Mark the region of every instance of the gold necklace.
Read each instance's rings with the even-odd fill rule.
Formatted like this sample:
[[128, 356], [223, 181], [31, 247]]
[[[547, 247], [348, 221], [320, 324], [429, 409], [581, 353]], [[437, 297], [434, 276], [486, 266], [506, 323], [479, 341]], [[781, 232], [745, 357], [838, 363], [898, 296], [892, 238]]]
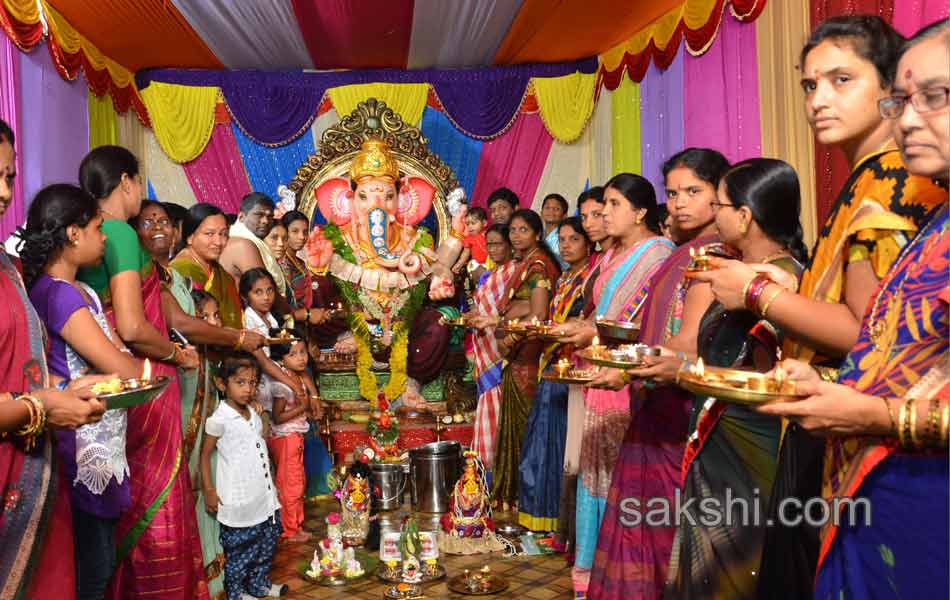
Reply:
[[[902, 250], [899, 256], [893, 263], [886, 276], [881, 282], [871, 310], [868, 316], [868, 322], [867, 327], [869, 337], [877, 351], [884, 351], [882, 339], [885, 332], [886, 327], [885, 323], [878, 321], [878, 312], [881, 299], [884, 295], [889, 285], [893, 282], [896, 271], [894, 268], [900, 264], [908, 250], [914, 244], [908, 243]], [[908, 275], [908, 269], [904, 269], [902, 278], [900, 282], [896, 287], [893, 297], [897, 295], [897, 290], [901, 290]]]

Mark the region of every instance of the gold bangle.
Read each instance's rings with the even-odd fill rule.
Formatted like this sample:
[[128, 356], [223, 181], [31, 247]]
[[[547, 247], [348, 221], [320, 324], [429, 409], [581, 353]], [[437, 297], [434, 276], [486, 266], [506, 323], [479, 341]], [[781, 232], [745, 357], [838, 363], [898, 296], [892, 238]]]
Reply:
[[888, 413], [889, 418], [891, 425], [890, 436], [898, 436], [898, 430], [890, 404], [886, 398], [882, 396], [881, 399], [884, 403]]
[[770, 296], [765, 302], [761, 309], [760, 314], [761, 319], [767, 319], [767, 313], [770, 306], [775, 299], [786, 290], [780, 286], [777, 286], [778, 288], [775, 293]]
[[832, 383], [836, 383], [838, 378], [839, 369], [834, 369], [829, 367], [817, 366], [815, 368], [819, 375], [822, 380], [828, 382]]
[[621, 379], [624, 384], [625, 385], [629, 385], [632, 381], [632, 377], [628, 374], [626, 370], [621, 370]]
[[919, 443], [916, 429], [917, 423], [917, 416], [916, 401], [913, 399], [909, 399], [908, 402], [910, 404], [909, 411], [910, 434], [911, 446], [913, 448], [919, 448]]
[[40, 436], [45, 429], [46, 421], [46, 411], [41, 401], [33, 395], [23, 395], [16, 398], [27, 403], [30, 413], [30, 422], [21, 429], [16, 432], [17, 436], [24, 438], [24, 447], [27, 452], [32, 451], [35, 446], [36, 438]]
[[950, 403], [944, 405], [941, 413], [940, 440], [941, 446], [946, 446], [948, 442], [948, 434], [950, 434]]
[[239, 350], [243, 344], [245, 340], [246, 336], [246, 330], [241, 328], [238, 340], [234, 347], [234, 350]]
[[744, 286], [743, 288], [742, 295], [743, 303], [745, 303], [745, 300], [748, 296], [748, 292], [752, 284], [755, 280], [756, 278], [754, 277], [748, 281]]
[[939, 428], [940, 424], [940, 406], [938, 396], [931, 399], [927, 417], [925, 443], [938, 448], [940, 445]]
[[907, 403], [901, 403], [899, 410], [898, 420], [899, 424], [898, 436], [899, 444], [902, 448], [906, 445], [905, 438], [907, 431], [906, 432], [907, 416]]

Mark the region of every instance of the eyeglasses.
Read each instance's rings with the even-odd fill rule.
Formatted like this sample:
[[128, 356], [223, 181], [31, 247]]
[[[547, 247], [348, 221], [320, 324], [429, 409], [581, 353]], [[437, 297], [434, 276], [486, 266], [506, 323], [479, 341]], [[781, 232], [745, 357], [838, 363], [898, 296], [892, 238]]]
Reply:
[[157, 220], [153, 219], [145, 219], [140, 222], [140, 227], [143, 229], [149, 229], [157, 224], [161, 227], [166, 227], [170, 226], [171, 222], [168, 218], [162, 218]]
[[879, 100], [878, 106], [880, 115], [886, 119], [895, 119], [901, 117], [908, 100], [918, 114], [925, 114], [946, 108], [950, 100], [950, 86], [937, 86], [919, 90], [909, 95], [895, 95]]
[[724, 207], [735, 208], [732, 204], [728, 203], [724, 203], [716, 201], [712, 201], [711, 200], [710, 205], [714, 207], [718, 210], [720, 207]]

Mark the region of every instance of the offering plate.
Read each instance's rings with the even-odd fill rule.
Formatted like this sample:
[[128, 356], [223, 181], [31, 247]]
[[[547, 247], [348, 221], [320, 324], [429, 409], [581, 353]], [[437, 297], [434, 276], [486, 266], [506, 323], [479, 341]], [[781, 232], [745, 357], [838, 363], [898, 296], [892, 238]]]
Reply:
[[588, 383], [592, 380], [594, 373], [590, 370], [571, 368], [563, 370], [555, 366], [542, 374], [542, 379], [555, 383], [570, 384], [579, 384], [583, 385]]
[[159, 396], [172, 380], [167, 376], [157, 376], [148, 381], [136, 379], [121, 381], [122, 391], [97, 394], [97, 399], [105, 401], [108, 409], [128, 408], [148, 402]]
[[588, 347], [577, 353], [581, 358], [595, 365], [612, 368], [627, 369], [638, 368], [643, 365], [643, 357], [648, 356], [659, 356], [659, 349], [641, 344], [626, 344], [614, 348], [598, 345]]
[[764, 373], [747, 370], [704, 366], [700, 363], [696, 365], [685, 365], [678, 375], [678, 385], [697, 395], [712, 396], [728, 402], [747, 405], [761, 404], [786, 399], [804, 397], [796, 389], [794, 382], [786, 379], [777, 379]]
[[[489, 575], [485, 578], [479, 574], [475, 576], [479, 578], [478, 587], [470, 587], [464, 574], [452, 578], [448, 583], [448, 588], [453, 592], [464, 595], [475, 596], [490, 595], [497, 594], [505, 590], [509, 587], [508, 581], [504, 578], [498, 575], [493, 574]], [[485, 586], [480, 582], [486, 581]]]
[[637, 341], [639, 337], [639, 326], [634, 323], [597, 318], [595, 322], [598, 334], [602, 338], [615, 341], [622, 343], [632, 343]]

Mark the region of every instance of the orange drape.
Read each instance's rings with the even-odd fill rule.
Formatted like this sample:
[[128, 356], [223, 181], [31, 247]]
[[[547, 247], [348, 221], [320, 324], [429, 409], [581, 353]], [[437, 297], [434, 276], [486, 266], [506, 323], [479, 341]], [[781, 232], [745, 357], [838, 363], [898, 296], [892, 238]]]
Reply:
[[223, 66], [177, 10], [172, 2], [165, 0], [50, 0], [50, 4], [65, 17], [72, 26], [98, 47], [101, 52], [133, 72], [151, 66], [205, 68], [223, 68]]

